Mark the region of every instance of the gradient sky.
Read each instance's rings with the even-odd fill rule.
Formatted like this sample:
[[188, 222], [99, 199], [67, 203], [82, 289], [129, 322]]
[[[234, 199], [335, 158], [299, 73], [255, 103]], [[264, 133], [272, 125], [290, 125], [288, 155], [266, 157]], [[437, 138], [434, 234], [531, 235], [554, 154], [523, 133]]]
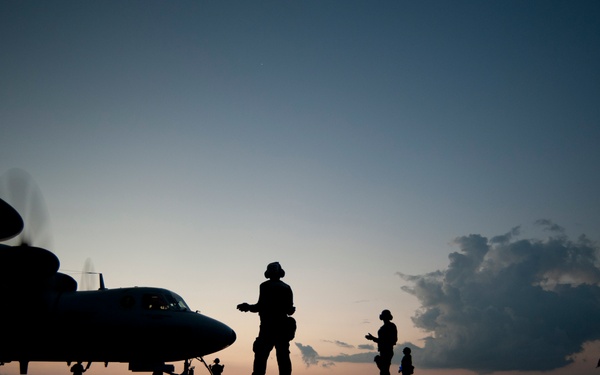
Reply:
[[[391, 370], [396, 371], [405, 342], [413, 347], [417, 374], [442, 375], [465, 374], [596, 374], [595, 364], [600, 354], [600, 295], [599, 241], [600, 237], [600, 64], [600, 1], [151, 1], [4, 1], [0, 2], [0, 174], [19, 167], [31, 175], [39, 187], [47, 209], [49, 234], [32, 243], [49, 247], [61, 260], [61, 269], [79, 279], [87, 259], [104, 275], [107, 287], [161, 286], [181, 294], [191, 307], [232, 326], [239, 338], [231, 347], [204, 360], [222, 359], [225, 375], [250, 374], [259, 316], [235, 310], [237, 303], [256, 301], [267, 263], [279, 260], [296, 295], [298, 334], [290, 346], [295, 375], [377, 374], [372, 343], [363, 336], [380, 328], [379, 311], [390, 308], [401, 337]], [[68, 374], [66, 364], [31, 363], [30, 374]], [[94, 364], [87, 374], [127, 374], [125, 364]], [[18, 374], [17, 363], [0, 366], [0, 375]], [[65, 332], [65, 339], [94, 340], [79, 332]], [[273, 354], [268, 373], [277, 373]], [[207, 373], [196, 361], [197, 374]]]

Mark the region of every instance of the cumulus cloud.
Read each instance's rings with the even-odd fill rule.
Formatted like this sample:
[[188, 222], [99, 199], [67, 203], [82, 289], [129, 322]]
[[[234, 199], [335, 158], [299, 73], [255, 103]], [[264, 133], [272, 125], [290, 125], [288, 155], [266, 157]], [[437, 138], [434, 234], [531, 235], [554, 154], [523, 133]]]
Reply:
[[573, 361], [573, 354], [581, 351], [584, 343], [600, 339], [600, 321], [589, 317], [600, 317], [600, 269], [598, 265], [598, 246], [584, 236], [572, 242], [564, 233], [564, 229], [548, 220], [537, 221], [552, 235], [545, 240], [518, 240], [519, 226], [506, 233], [489, 239], [477, 234], [459, 237], [454, 242], [460, 250], [450, 254], [447, 269], [420, 275], [397, 274], [409, 284], [402, 289], [415, 296], [421, 303], [421, 307], [412, 318], [415, 326], [429, 333], [422, 350], [413, 351], [414, 362], [425, 368], [464, 368], [481, 372], [520, 370], [534, 370], [543, 371], [563, 367]]

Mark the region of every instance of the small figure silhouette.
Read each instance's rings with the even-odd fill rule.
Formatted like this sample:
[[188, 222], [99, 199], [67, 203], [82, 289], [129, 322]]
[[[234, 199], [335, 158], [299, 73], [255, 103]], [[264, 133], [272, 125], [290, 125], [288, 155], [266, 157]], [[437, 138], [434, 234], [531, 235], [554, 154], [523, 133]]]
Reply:
[[378, 344], [379, 355], [374, 359], [380, 371], [380, 375], [390, 375], [390, 371], [391, 361], [394, 354], [393, 348], [397, 341], [397, 328], [395, 324], [391, 322], [393, 318], [389, 310], [383, 310], [379, 317], [384, 323], [378, 331], [378, 336], [376, 337], [369, 333], [364, 337], [375, 342]]
[[260, 284], [258, 301], [254, 306], [244, 302], [237, 306], [238, 310], [245, 312], [254, 312], [259, 314], [260, 320], [259, 333], [253, 344], [253, 350], [255, 354], [252, 375], [265, 375], [269, 354], [275, 346], [277, 362], [279, 369], [279, 375], [292, 375], [292, 366], [290, 358], [289, 342], [294, 338], [296, 327], [296, 321], [290, 316], [296, 311], [293, 302], [293, 292], [289, 285], [280, 280], [285, 276], [285, 272], [277, 261], [268, 265], [264, 275], [268, 280]]
[[224, 367], [224, 365], [220, 364], [220, 362], [219, 358], [215, 358], [213, 362], [215, 362], [213, 364], [209, 365], [209, 368], [212, 374], [215, 375], [221, 375], [223, 371]]
[[405, 347], [403, 350], [404, 355], [401, 361], [401, 364], [398, 372], [403, 374], [401, 375], [409, 375], [413, 374], [414, 370], [412, 363], [411, 349], [409, 347]]
[[81, 361], [78, 361], [77, 363], [72, 366], [70, 370], [73, 374], [74, 375], [82, 375], [90, 366], [91, 362], [84, 368]]

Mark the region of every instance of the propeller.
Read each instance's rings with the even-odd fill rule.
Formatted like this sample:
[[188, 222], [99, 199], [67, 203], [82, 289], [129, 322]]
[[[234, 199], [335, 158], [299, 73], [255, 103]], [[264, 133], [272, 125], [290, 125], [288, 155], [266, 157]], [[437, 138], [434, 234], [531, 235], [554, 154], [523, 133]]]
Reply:
[[96, 276], [98, 273], [94, 271], [94, 267], [92, 262], [90, 258], [87, 258], [84, 264], [84, 267], [82, 273], [80, 284], [80, 290], [96, 290], [99, 288]]
[[5, 236], [0, 232], [0, 240], [4, 241], [9, 239], [8, 245], [33, 245], [45, 247], [51, 247], [51, 242], [50, 220], [44, 198], [40, 189], [31, 176], [23, 170], [18, 168], [13, 168], [4, 173], [0, 178], [0, 198], [6, 203], [11, 206], [21, 218], [20, 230], [15, 235], [15, 230], [19, 227], [19, 223], [6, 208], [0, 206], [0, 214], [2, 218], [6, 217], [9, 219], [4, 222], [2, 231], [13, 232], [12, 236]]
[[18, 235], [23, 229], [24, 225], [23, 220], [19, 214], [11, 205], [4, 201], [5, 200], [0, 199], [0, 218], [2, 225], [0, 228], [0, 241], [5, 241], [10, 239]]
[[48, 280], [57, 273], [60, 263], [56, 255], [44, 248], [31, 246], [34, 242], [37, 246], [50, 244], [49, 218], [41, 191], [30, 175], [23, 170], [15, 168], [4, 173], [0, 178], [0, 217], [3, 221], [0, 236], [3, 241], [8, 241], [0, 247], [0, 286], [5, 287], [10, 284], [28, 288], [33, 285], [41, 285], [42, 280]]

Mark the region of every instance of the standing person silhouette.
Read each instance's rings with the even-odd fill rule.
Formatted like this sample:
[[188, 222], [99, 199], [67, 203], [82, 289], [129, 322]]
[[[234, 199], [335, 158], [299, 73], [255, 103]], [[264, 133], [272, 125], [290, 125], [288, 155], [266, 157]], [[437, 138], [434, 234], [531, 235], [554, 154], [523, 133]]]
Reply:
[[293, 338], [295, 333], [295, 320], [289, 316], [296, 312], [293, 303], [293, 292], [289, 285], [280, 280], [286, 275], [279, 262], [273, 262], [268, 265], [264, 275], [268, 280], [260, 284], [258, 302], [253, 305], [243, 302], [236, 307], [241, 311], [259, 313], [260, 323], [259, 333], [253, 344], [254, 358], [252, 375], [265, 375], [268, 357], [274, 346], [279, 370], [279, 375], [291, 375], [292, 367], [290, 358], [289, 343]]
[[404, 375], [412, 375], [414, 371], [414, 366], [413, 368], [412, 361], [411, 350], [409, 347], [405, 347], [403, 350], [404, 355], [401, 361], [400, 372]]
[[383, 310], [378, 318], [384, 322], [378, 331], [378, 336], [376, 337], [369, 333], [364, 337], [375, 342], [378, 344], [379, 355], [375, 357], [375, 361], [380, 371], [380, 375], [390, 375], [390, 371], [391, 361], [394, 353], [393, 348], [397, 341], [397, 328], [395, 324], [391, 322], [393, 318], [389, 310]]
[[223, 371], [224, 367], [225, 366], [220, 364], [220, 360], [219, 358], [215, 358], [213, 362], [215, 362], [213, 364], [209, 365], [209, 368], [212, 374], [215, 375], [221, 375]]

